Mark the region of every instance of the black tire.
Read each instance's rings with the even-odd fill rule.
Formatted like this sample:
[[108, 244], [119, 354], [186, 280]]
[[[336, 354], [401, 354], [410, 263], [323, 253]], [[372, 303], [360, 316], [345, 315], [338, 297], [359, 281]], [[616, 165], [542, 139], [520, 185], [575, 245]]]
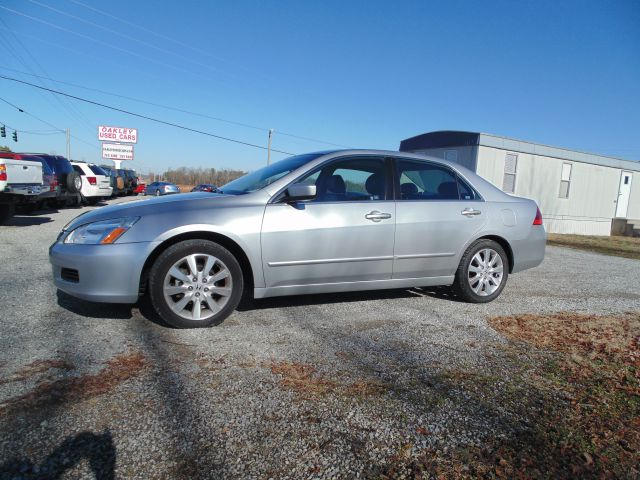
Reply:
[[67, 174], [66, 181], [67, 190], [71, 193], [80, 193], [82, 185], [82, 178], [78, 173], [74, 171]]
[[102, 198], [96, 197], [85, 197], [85, 199], [86, 203], [90, 206], [95, 206], [101, 199]]
[[[163, 321], [176, 328], [198, 328], [209, 327], [220, 324], [236, 309], [242, 297], [244, 288], [244, 282], [242, 270], [236, 258], [227, 249], [216, 243], [206, 240], [186, 240], [173, 245], [163, 252], [155, 261], [149, 273], [149, 293], [152, 306]], [[212, 316], [203, 320], [190, 320], [179, 315], [172, 310], [164, 296], [164, 281], [165, 277], [173, 265], [184, 257], [192, 254], [211, 255], [223, 262], [229, 271], [231, 278], [231, 294], [222, 309]]]
[[13, 216], [15, 212], [15, 204], [11, 203], [9, 204], [0, 204], [0, 224], [4, 224], [10, 220]]
[[[500, 295], [506, 284], [508, 279], [510, 265], [508, 256], [499, 243], [489, 239], [481, 239], [476, 241], [468, 247], [461, 259], [460, 263], [456, 272], [453, 287], [454, 292], [462, 299], [467, 302], [474, 303], [487, 303], [492, 301]], [[469, 268], [474, 257], [477, 253], [485, 249], [489, 249], [494, 251], [499, 255], [502, 262], [502, 279], [497, 289], [492, 293], [483, 295], [476, 293], [472, 288], [469, 281]]]

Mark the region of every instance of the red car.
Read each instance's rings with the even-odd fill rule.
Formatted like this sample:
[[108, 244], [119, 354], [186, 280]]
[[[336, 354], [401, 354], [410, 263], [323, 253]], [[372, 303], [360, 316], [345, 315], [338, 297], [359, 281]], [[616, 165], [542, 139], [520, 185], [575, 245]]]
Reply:
[[133, 193], [137, 194], [144, 193], [146, 188], [146, 184], [144, 183], [138, 183], [137, 187], [135, 188]]

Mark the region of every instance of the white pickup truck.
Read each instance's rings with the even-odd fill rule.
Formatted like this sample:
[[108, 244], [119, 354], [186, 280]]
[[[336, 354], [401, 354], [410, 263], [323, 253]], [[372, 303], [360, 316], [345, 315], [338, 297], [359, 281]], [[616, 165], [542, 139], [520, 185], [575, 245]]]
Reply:
[[19, 160], [0, 158], [0, 224], [4, 223], [12, 217], [15, 211], [15, 205], [23, 203], [27, 203], [40, 194], [42, 189], [43, 179], [42, 165], [38, 162], [33, 161]]

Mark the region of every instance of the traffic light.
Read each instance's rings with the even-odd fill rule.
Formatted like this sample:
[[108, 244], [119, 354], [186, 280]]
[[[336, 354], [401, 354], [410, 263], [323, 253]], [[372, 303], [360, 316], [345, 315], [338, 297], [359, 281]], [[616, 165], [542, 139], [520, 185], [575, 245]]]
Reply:
[[18, 140], [17, 131], [14, 131], [12, 137], [14, 142], [17, 142]]
[[6, 129], [4, 125], [3, 124], [0, 128], [0, 136], [2, 137], [6, 137]]

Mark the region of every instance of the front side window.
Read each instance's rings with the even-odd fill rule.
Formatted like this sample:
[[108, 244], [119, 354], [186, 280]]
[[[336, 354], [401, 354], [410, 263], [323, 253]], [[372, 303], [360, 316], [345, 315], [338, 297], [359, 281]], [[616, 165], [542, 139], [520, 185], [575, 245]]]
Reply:
[[476, 199], [476, 194], [470, 186], [458, 178], [452, 170], [434, 163], [399, 160], [397, 164], [400, 191], [399, 200], [471, 200]]
[[316, 185], [316, 198], [312, 201], [317, 202], [371, 201], [378, 201], [387, 199], [387, 177], [385, 159], [376, 157], [354, 157], [334, 161], [309, 174], [296, 183], [312, 184]]

